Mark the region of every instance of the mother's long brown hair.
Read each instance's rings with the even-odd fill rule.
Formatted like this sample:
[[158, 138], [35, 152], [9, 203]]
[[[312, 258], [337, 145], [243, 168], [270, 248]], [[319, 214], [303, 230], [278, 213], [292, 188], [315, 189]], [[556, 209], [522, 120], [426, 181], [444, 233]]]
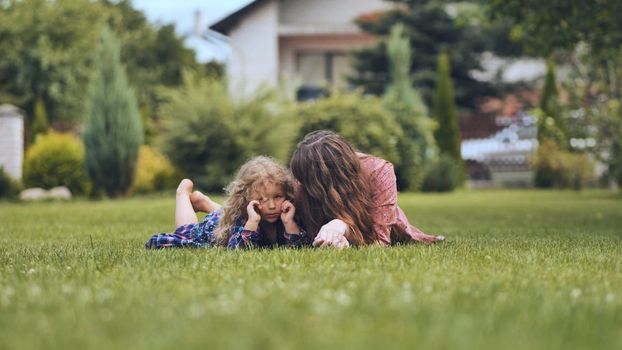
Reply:
[[290, 166], [295, 178], [300, 182], [301, 187], [298, 193], [296, 207], [308, 232], [314, 237], [322, 226], [334, 218], [343, 220], [350, 227], [345, 236], [351, 244], [358, 245], [372, 244], [378, 239], [373, 229], [373, 221], [370, 214], [372, 206], [371, 194], [367, 172], [362, 167], [355, 150], [344, 138], [332, 131], [321, 130], [312, 132], [306, 135], [298, 145], [291, 158]]

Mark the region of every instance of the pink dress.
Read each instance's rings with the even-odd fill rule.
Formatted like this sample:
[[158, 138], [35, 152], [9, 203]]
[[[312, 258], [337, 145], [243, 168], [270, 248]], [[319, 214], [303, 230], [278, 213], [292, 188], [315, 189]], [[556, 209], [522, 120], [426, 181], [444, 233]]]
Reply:
[[408, 219], [402, 210], [397, 204], [397, 194], [396, 179], [393, 166], [390, 162], [380, 158], [361, 153], [357, 153], [363, 169], [369, 173], [372, 192], [372, 199], [375, 205], [372, 211], [374, 226], [374, 230], [379, 238], [381, 244], [388, 245], [399, 242], [418, 241], [428, 243], [442, 239], [439, 237], [428, 235], [409, 223]]

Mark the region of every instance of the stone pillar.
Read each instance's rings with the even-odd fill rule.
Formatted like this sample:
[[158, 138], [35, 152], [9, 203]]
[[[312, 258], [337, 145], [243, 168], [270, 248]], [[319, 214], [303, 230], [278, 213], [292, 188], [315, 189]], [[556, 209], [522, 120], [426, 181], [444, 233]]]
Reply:
[[24, 118], [21, 110], [13, 105], [4, 104], [0, 106], [0, 166], [4, 168], [4, 171], [17, 180], [21, 180], [22, 174], [22, 165], [24, 153]]

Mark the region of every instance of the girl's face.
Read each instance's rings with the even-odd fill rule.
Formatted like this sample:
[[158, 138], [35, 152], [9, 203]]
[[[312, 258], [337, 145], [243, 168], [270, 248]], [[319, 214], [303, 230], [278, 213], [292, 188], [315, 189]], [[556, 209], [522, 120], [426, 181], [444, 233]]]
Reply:
[[280, 218], [282, 205], [286, 198], [282, 186], [274, 184], [267, 184], [261, 193], [256, 193], [251, 196], [251, 200], [256, 200], [260, 202], [260, 204], [256, 209], [262, 220], [270, 223], [274, 223]]

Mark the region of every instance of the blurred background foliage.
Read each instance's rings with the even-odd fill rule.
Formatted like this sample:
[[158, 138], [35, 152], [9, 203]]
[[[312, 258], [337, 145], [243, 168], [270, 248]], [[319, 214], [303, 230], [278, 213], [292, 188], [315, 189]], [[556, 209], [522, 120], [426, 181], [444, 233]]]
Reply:
[[66, 186], [73, 194], [86, 194], [90, 189], [91, 185], [84, 168], [84, 147], [80, 139], [73, 135], [68, 133], [49, 132], [45, 135], [40, 135], [32, 146], [26, 151], [23, 167], [24, 172], [22, 181], [26, 187], [41, 187], [47, 189], [59, 186]]
[[[460, 132], [454, 127], [459, 119], [478, 112], [482, 101], [527, 89], [539, 91], [540, 103], [530, 113], [538, 118], [539, 142], [545, 147], [531, 159], [534, 169], [545, 181], [535, 181], [539, 186], [580, 188], [597, 182], [592, 177], [596, 162], [604, 165], [600, 183], [622, 182], [622, 26], [617, 19], [622, 3], [615, 0], [593, 2], [556, 0], [542, 3], [531, 0], [386, 0], [396, 5], [393, 10], [361, 15], [355, 23], [364, 31], [379, 38], [378, 44], [352, 53], [355, 69], [349, 78], [353, 91], [331, 91], [329, 96], [312, 102], [297, 103], [286, 98], [281, 90], [263, 87], [244, 100], [230, 99], [221, 63], [200, 64], [171, 24], [153, 24], [127, 0], [0, 0], [0, 102], [15, 104], [26, 111], [26, 142], [34, 146], [52, 130], [82, 134], [87, 120], [85, 93], [95, 78], [99, 37], [106, 26], [119, 41], [121, 70], [134, 94], [142, 124], [144, 144], [137, 156], [138, 169], [126, 183], [124, 193], [166, 189], [183, 176], [191, 177], [205, 191], [220, 191], [241, 163], [255, 154], [271, 155], [286, 165], [295, 143], [307, 132], [324, 127], [341, 133], [360, 149], [393, 161], [400, 190], [450, 191], [462, 185], [465, 170], [459, 155]], [[548, 60], [545, 79], [511, 84], [496, 76], [488, 80], [475, 79], [472, 72], [481, 71], [484, 53], [506, 59], [533, 57]], [[26, 181], [29, 185], [48, 186], [47, 180]], [[82, 194], [90, 187], [70, 185]], [[39, 169], [47, 179], [51, 170]], [[16, 188], [5, 181], [4, 188]]]

